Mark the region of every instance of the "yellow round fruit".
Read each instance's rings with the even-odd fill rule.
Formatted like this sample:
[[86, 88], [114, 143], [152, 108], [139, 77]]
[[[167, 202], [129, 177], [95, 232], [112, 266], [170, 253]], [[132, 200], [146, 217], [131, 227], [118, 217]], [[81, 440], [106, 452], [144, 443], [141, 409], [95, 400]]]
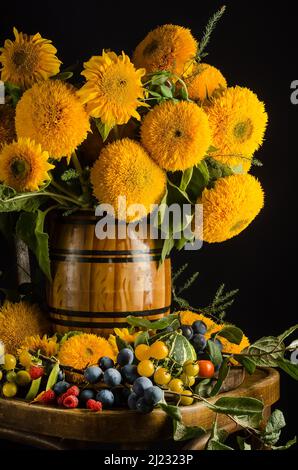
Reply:
[[30, 366], [32, 362], [32, 358], [31, 354], [28, 351], [24, 350], [20, 353], [19, 357], [19, 361], [22, 366], [26, 367], [30, 367]]
[[150, 348], [150, 357], [151, 357], [155, 359], [160, 360], [164, 359], [168, 356], [169, 352], [168, 348], [164, 342], [160, 341], [157, 341], [153, 343]]
[[16, 360], [15, 356], [11, 354], [5, 354], [4, 359], [4, 369], [8, 371], [13, 370], [16, 366], [17, 361]]
[[1, 370], [0, 371], [0, 382], [2, 380], [3, 376], [3, 374]]
[[180, 404], [184, 406], [188, 406], [192, 404], [194, 400], [191, 395], [192, 395], [192, 392], [190, 390], [186, 390], [182, 393], [185, 395], [189, 395], [187, 396], [185, 396], [181, 395], [181, 397]]
[[173, 378], [169, 383], [169, 388], [170, 390], [178, 393], [182, 393], [184, 390], [184, 386], [183, 381], [177, 378]]
[[149, 377], [153, 375], [154, 373], [154, 366], [153, 362], [147, 359], [140, 362], [137, 367], [137, 371], [140, 376]]
[[199, 366], [196, 361], [189, 360], [185, 362], [183, 366], [183, 370], [186, 375], [194, 377], [198, 375], [199, 371]]
[[16, 381], [17, 385], [24, 386], [30, 383], [32, 379], [31, 378], [30, 374], [26, 371], [25, 370], [23, 371], [24, 370], [17, 372], [16, 377]]
[[159, 385], [167, 385], [171, 380], [171, 374], [165, 368], [161, 367], [160, 367], [155, 371], [154, 376], [154, 382]]
[[194, 385], [195, 381], [195, 377], [191, 376], [189, 376], [185, 373], [183, 373], [180, 375], [180, 379], [183, 381], [184, 385], [190, 387]]
[[10, 398], [14, 397], [17, 393], [17, 386], [15, 383], [11, 383], [7, 382], [3, 385], [2, 392], [4, 397]]
[[149, 346], [145, 344], [139, 344], [135, 349], [135, 354], [136, 358], [140, 361], [146, 360], [150, 358], [150, 346]]

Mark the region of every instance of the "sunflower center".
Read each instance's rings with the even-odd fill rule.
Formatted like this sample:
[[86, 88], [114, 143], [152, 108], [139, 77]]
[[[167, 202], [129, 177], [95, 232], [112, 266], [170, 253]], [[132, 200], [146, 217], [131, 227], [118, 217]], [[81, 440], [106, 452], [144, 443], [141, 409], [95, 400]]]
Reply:
[[230, 229], [230, 232], [234, 232], [235, 231], [240, 230], [249, 222], [246, 218], [245, 220], [240, 220], [233, 225]]
[[158, 42], [157, 40], [153, 40], [144, 48], [143, 55], [150, 55], [154, 53], [158, 48]]
[[236, 124], [233, 131], [236, 138], [241, 142], [243, 142], [250, 138], [253, 130], [253, 127], [251, 119], [247, 119], [246, 121], [242, 121]]
[[88, 356], [92, 356], [93, 354], [93, 353], [92, 349], [87, 347], [85, 351], [85, 355]]
[[128, 82], [124, 79], [120, 79], [119, 82], [120, 87], [125, 87], [127, 83]]
[[16, 51], [13, 55], [13, 61], [16, 66], [22, 66], [25, 62], [27, 57], [27, 53], [26, 55], [25, 51], [21, 50], [22, 51]]
[[175, 137], [179, 138], [180, 137], [182, 136], [182, 131], [178, 129], [174, 131], [176, 132], [174, 133]]
[[30, 166], [27, 161], [24, 160], [17, 157], [12, 161], [11, 167], [11, 171], [14, 178], [19, 179], [23, 179], [27, 176], [30, 171]]

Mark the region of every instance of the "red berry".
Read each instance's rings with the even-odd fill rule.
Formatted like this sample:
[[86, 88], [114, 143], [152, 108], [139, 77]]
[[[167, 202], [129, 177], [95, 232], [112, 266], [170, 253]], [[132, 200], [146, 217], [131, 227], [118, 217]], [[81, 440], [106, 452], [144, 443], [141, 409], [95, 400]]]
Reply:
[[39, 402], [40, 401], [44, 403], [51, 403], [55, 401], [56, 396], [53, 390], [51, 389], [50, 389], [46, 391], [41, 395]]
[[35, 380], [43, 376], [44, 374], [44, 368], [40, 366], [31, 366], [29, 370], [29, 373], [32, 380]]
[[77, 397], [73, 395], [69, 395], [65, 397], [63, 401], [63, 406], [65, 406], [67, 408], [75, 408], [77, 407], [79, 402]]
[[93, 399], [89, 399], [86, 404], [87, 408], [94, 411], [102, 411], [102, 403]]
[[68, 389], [67, 390], [64, 394], [65, 397], [71, 395], [78, 397], [80, 393], [80, 391], [78, 387], [74, 385], [75, 386], [72, 386]]

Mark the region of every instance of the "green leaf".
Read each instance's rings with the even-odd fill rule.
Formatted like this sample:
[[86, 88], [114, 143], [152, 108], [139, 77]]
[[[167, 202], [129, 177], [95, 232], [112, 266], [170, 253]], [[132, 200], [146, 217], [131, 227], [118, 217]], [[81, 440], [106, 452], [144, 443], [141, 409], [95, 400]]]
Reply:
[[254, 361], [248, 357], [247, 357], [243, 355], [243, 357], [240, 353], [239, 355], [235, 355], [233, 356], [240, 364], [244, 366], [245, 369], [250, 375], [254, 373], [256, 369], [256, 365]]
[[290, 361], [284, 358], [282, 358], [277, 361], [278, 368], [279, 367], [285, 372], [293, 378], [293, 379], [298, 380], [298, 364], [293, 363]]
[[239, 449], [242, 450], [252, 450], [251, 447], [251, 445], [246, 442], [246, 439], [240, 436], [238, 436], [236, 437], [237, 441], [238, 445], [239, 445]]
[[193, 167], [192, 167], [183, 171], [181, 180], [180, 185], [180, 189], [184, 191], [186, 190], [188, 185], [191, 180], [193, 172]]
[[289, 336], [293, 333], [298, 329], [298, 324], [295, 325], [286, 330], [285, 332], [278, 336], [279, 341], [282, 342]]
[[21, 97], [23, 92], [22, 91], [19, 87], [11, 83], [7, 82], [5, 82], [5, 90], [6, 92], [11, 98], [13, 106], [16, 107], [17, 104]]
[[235, 344], [239, 345], [241, 342], [243, 337], [243, 333], [241, 329], [237, 327], [232, 325], [227, 325], [229, 326], [226, 326], [221, 330], [217, 333], [218, 336], [226, 338], [229, 342]]
[[63, 71], [65, 72], [61, 72], [50, 78], [53, 80], [58, 80], [65, 81], [73, 77], [73, 72]]
[[16, 233], [18, 237], [24, 241], [35, 255], [41, 269], [48, 279], [51, 280], [50, 262], [49, 255], [49, 249], [48, 242], [49, 238], [48, 234], [44, 232], [44, 224], [46, 212], [38, 211], [31, 213], [21, 213], [16, 226]]
[[141, 318], [132, 316], [128, 316], [126, 320], [132, 326], [141, 328], [147, 330], [160, 330], [166, 328], [172, 324], [172, 323], [178, 319], [178, 315], [176, 314], [172, 314], [155, 321], [152, 321]]
[[251, 415], [242, 415], [234, 416], [234, 419], [241, 427], [248, 428], [255, 430], [259, 429], [261, 421], [262, 421], [262, 415], [260, 412], [259, 414]]
[[209, 354], [210, 358], [210, 359], [215, 366], [220, 365], [222, 362], [222, 355], [221, 351], [219, 347], [214, 341], [210, 340], [208, 340], [207, 343], [207, 350]]
[[187, 188], [187, 193], [189, 198], [192, 202], [196, 202], [201, 195], [203, 191], [208, 184], [209, 180], [209, 173], [207, 165], [204, 160], [197, 165], [193, 167], [193, 171], [189, 182]]
[[59, 342], [60, 344], [60, 346], [66, 341], [73, 336], [80, 335], [84, 333], [80, 331], [76, 331], [74, 330], [69, 332], [68, 332], [64, 334]]
[[229, 414], [237, 416], [262, 414], [264, 406], [260, 400], [254, 398], [248, 397], [221, 397], [214, 403], [205, 404], [218, 413], [225, 414]]
[[212, 388], [211, 383], [212, 383], [212, 379], [202, 379], [204, 380], [200, 380], [200, 382], [196, 385], [194, 390], [195, 394], [199, 395], [203, 397], [209, 396], [209, 395], [211, 392]]
[[213, 450], [211, 451], [220, 450], [234, 450], [233, 448], [222, 443], [216, 440], [212, 439], [211, 438], [208, 442], [207, 446], [207, 450]]
[[223, 382], [227, 376], [229, 371], [229, 365], [228, 367], [229, 358], [225, 358], [222, 363], [221, 367], [220, 367], [217, 381], [210, 394], [211, 397], [217, 395], [220, 390], [221, 387]]
[[48, 379], [46, 386], [46, 391], [50, 389], [56, 384], [58, 376], [60, 370], [59, 363], [56, 363], [53, 367], [49, 376]]
[[183, 441], [201, 437], [206, 434], [206, 430], [204, 428], [196, 426], [186, 426], [181, 422], [177, 421], [179, 420], [174, 419], [173, 422], [173, 439], [176, 441]]
[[112, 130], [113, 126], [109, 126], [101, 121], [99, 118], [94, 118], [95, 123], [98, 130], [102, 138], [103, 142], [105, 142], [108, 137], [111, 130]]
[[22, 210], [30, 212], [37, 210], [42, 203], [45, 199], [42, 195], [42, 193], [22, 193], [18, 194], [14, 189], [9, 187], [5, 185], [0, 185], [0, 212], [18, 212]]
[[295, 436], [293, 439], [288, 441], [285, 445], [274, 447], [276, 446], [271, 446], [271, 449], [274, 450], [286, 450], [288, 449], [292, 446], [297, 443], [297, 439]]
[[119, 351], [125, 348], [132, 349], [131, 345], [118, 336], [116, 334], [116, 343]]
[[158, 406], [170, 417], [174, 420], [177, 421], [181, 422], [182, 420], [181, 412], [180, 411], [178, 406], [170, 405], [169, 405], [165, 403], [159, 403]]
[[37, 379], [32, 381], [30, 388], [25, 398], [26, 401], [30, 401], [31, 402], [37, 395], [38, 394], [42, 378], [41, 377]]
[[170, 235], [170, 238], [167, 238], [163, 240], [163, 245], [161, 255], [160, 264], [162, 264], [169, 254], [174, 246], [174, 240], [172, 235]]
[[140, 344], [144, 344], [148, 345], [149, 343], [149, 335], [147, 331], [144, 331], [137, 335], [137, 336], [134, 343], [134, 348], [135, 348]]
[[250, 359], [254, 361], [257, 366], [270, 367], [278, 367], [278, 361], [284, 356], [285, 347], [277, 337], [269, 336], [260, 339], [254, 343], [248, 348], [247, 353], [250, 354]]
[[189, 203], [190, 204], [192, 203], [186, 191], [183, 190], [168, 179], [168, 193], [167, 204], [170, 205], [174, 203], [183, 204]]
[[163, 96], [167, 98], [173, 98], [173, 94], [171, 88], [165, 85], [161, 85], [160, 88], [160, 90]]
[[152, 86], [156, 86], [163, 85], [169, 78], [171, 74], [168, 72], [161, 72], [153, 75], [150, 81]]

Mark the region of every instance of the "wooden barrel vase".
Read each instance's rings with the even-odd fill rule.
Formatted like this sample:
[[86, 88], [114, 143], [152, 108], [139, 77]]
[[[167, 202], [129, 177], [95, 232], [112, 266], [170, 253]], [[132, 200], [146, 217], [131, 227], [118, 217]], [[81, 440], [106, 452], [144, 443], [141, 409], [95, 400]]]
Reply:
[[161, 318], [169, 313], [171, 301], [171, 266], [169, 257], [160, 266], [161, 240], [152, 239], [145, 233], [134, 239], [128, 236], [124, 239], [97, 239], [94, 227], [99, 220], [93, 213], [83, 211], [69, 216], [55, 215], [51, 222], [50, 237], [50, 254], [52, 270], [52, 282], [47, 285], [47, 299], [49, 312], [55, 331], [61, 333], [76, 330], [107, 336], [116, 327], [120, 328], [129, 326], [125, 320], [128, 315], [154, 320]]

